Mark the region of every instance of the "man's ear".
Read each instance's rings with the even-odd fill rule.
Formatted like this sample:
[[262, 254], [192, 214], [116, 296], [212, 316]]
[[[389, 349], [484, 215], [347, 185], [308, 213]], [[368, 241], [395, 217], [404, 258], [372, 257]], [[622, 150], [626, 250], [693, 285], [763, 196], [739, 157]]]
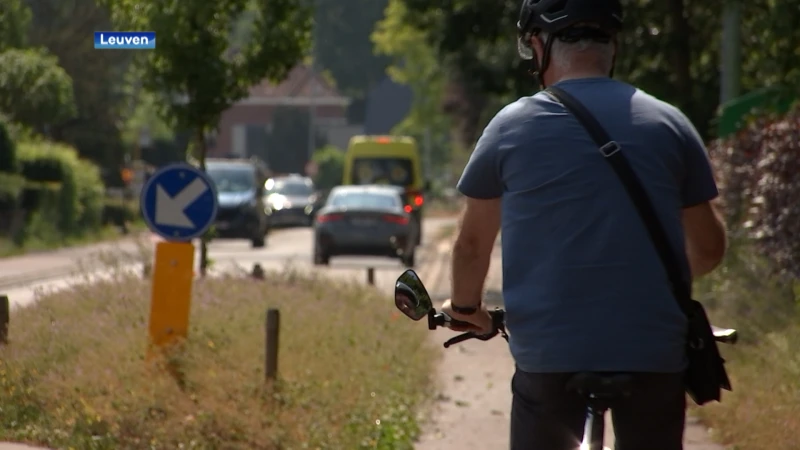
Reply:
[[539, 66], [541, 65], [541, 59], [544, 52], [544, 44], [541, 39], [538, 35], [532, 35], [530, 39], [531, 39], [531, 47], [534, 53], [534, 58]]

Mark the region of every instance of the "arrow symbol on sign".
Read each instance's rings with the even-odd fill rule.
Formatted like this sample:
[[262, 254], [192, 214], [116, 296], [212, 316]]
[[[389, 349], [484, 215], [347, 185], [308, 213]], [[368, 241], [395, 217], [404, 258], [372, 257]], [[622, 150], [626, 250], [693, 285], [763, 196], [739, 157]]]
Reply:
[[198, 198], [209, 189], [199, 176], [173, 197], [170, 197], [161, 185], [157, 185], [155, 212], [155, 222], [159, 225], [173, 226], [191, 229], [197, 227], [184, 213], [185, 208], [198, 199]]

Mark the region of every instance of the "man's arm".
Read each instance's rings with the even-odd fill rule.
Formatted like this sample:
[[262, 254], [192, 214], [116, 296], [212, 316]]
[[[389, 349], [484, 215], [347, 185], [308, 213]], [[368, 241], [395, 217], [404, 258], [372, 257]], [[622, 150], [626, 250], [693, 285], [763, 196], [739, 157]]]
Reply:
[[685, 236], [685, 244], [687, 256], [691, 270], [692, 278], [700, 277], [714, 270], [721, 262], [725, 254], [727, 243], [726, 230], [719, 209], [718, 201], [714, 200], [683, 209], [683, 224]]
[[719, 211], [718, 191], [705, 145], [690, 121], [684, 115], [685, 163], [686, 174], [682, 191], [683, 212], [682, 219], [685, 237], [685, 248], [693, 279], [713, 271], [721, 262], [724, 256], [727, 244], [726, 232], [724, 222]]
[[504, 189], [501, 173], [501, 153], [509, 149], [508, 128], [504, 127], [505, 121], [502, 110], [489, 124], [483, 132], [463, 172], [458, 184], [458, 189], [467, 199], [465, 208], [462, 214], [452, 254], [452, 304], [461, 307], [473, 307], [480, 304], [484, 282], [488, 271], [493, 246], [499, 230], [501, 219], [501, 199]]
[[466, 206], [462, 215], [452, 253], [452, 295], [455, 305], [461, 307], [474, 307], [480, 304], [482, 298], [484, 282], [490, 265], [491, 255], [499, 230], [501, 218], [501, 198], [491, 199], [483, 199], [467, 198]]

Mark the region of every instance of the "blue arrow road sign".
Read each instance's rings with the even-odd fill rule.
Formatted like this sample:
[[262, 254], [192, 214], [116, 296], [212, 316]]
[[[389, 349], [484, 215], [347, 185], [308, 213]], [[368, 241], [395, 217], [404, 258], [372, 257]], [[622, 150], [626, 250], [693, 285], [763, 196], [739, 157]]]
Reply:
[[189, 241], [200, 236], [208, 230], [215, 220], [218, 208], [216, 187], [207, 174], [188, 164], [179, 163], [165, 166], [151, 176], [142, 189], [140, 200], [144, 220], [152, 231], [169, 241]]

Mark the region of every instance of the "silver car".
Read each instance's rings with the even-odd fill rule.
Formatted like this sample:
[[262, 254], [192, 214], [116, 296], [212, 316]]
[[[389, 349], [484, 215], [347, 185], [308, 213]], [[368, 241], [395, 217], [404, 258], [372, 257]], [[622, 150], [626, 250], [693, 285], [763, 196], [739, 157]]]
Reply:
[[339, 186], [332, 189], [325, 204], [317, 213], [314, 222], [314, 263], [318, 265], [328, 265], [331, 257], [340, 255], [381, 256], [400, 258], [405, 266], [411, 267], [415, 264], [416, 228], [409, 214], [404, 208], [404, 203], [397, 190], [389, 186], [358, 185], [360, 186]]

